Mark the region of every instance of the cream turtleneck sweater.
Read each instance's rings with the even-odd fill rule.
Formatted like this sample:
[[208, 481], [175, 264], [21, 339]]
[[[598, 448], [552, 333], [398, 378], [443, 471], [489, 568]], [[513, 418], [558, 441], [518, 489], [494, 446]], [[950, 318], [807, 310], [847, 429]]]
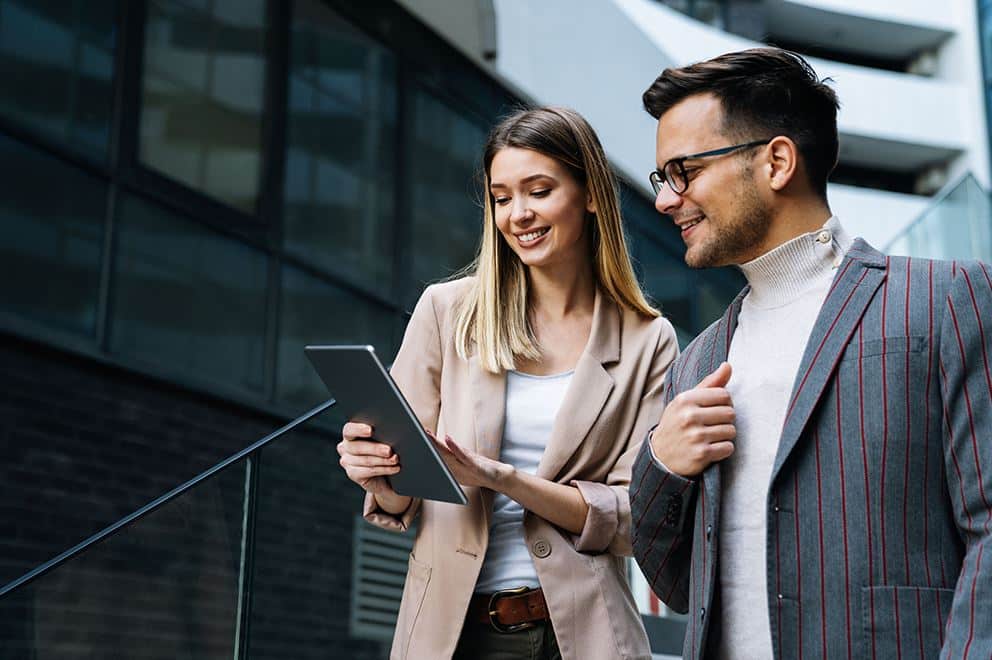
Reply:
[[737, 436], [734, 454], [721, 463], [722, 490], [718, 540], [721, 611], [719, 657], [726, 660], [772, 658], [766, 563], [766, 507], [771, 471], [778, 447], [786, 409], [806, 343], [837, 268], [852, 242], [834, 216], [819, 230], [796, 237], [752, 261], [740, 266], [751, 288], [744, 299], [727, 358], [733, 369], [728, 387], [735, 407]]

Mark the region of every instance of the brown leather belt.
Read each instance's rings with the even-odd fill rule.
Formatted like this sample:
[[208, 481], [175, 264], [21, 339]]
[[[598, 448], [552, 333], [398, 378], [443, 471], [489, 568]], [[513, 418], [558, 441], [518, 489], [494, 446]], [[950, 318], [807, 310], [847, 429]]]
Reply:
[[542, 590], [522, 587], [517, 589], [503, 590], [490, 595], [476, 593], [471, 599], [467, 616], [468, 620], [492, 625], [498, 632], [508, 633], [533, 627], [536, 623], [550, 619]]

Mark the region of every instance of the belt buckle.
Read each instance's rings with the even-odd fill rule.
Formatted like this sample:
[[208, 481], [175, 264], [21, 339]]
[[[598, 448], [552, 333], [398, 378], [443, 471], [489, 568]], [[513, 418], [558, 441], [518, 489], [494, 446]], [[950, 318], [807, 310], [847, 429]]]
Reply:
[[502, 624], [497, 621], [498, 612], [495, 608], [495, 604], [498, 599], [506, 596], [523, 594], [531, 590], [528, 586], [522, 586], [517, 588], [500, 590], [491, 595], [489, 600], [488, 611], [490, 623], [497, 632], [505, 634], [532, 628], [536, 625], [534, 622], [523, 622], [518, 624], [506, 625]]

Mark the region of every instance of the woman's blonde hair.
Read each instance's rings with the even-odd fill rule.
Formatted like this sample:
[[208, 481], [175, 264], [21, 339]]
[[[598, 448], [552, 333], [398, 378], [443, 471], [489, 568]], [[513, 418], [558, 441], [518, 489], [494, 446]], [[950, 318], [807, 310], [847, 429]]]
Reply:
[[564, 166], [581, 186], [588, 191], [596, 212], [588, 215], [591, 256], [596, 283], [603, 293], [615, 302], [648, 317], [657, 317], [661, 313], [647, 301], [635, 277], [624, 234], [616, 184], [601, 144], [588, 122], [572, 109], [543, 107], [518, 112], [506, 118], [491, 131], [484, 150], [482, 168], [484, 223], [481, 245], [475, 261], [463, 272], [475, 275], [458, 308], [455, 319], [455, 343], [458, 354], [465, 360], [475, 348], [481, 367], [493, 373], [514, 369], [516, 357], [539, 361], [541, 352], [529, 319], [526, 268], [497, 229], [494, 218], [494, 199], [490, 190], [490, 170], [493, 159], [500, 150], [510, 147], [529, 149], [554, 159]]

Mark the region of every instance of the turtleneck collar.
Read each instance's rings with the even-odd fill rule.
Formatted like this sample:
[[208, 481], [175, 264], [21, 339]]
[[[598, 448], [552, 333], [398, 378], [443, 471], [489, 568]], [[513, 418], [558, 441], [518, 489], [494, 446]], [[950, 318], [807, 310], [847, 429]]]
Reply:
[[793, 301], [822, 279], [832, 279], [834, 269], [839, 265], [853, 241], [844, 230], [836, 216], [831, 216], [819, 230], [800, 235], [753, 260], [739, 266], [751, 288], [747, 302], [757, 307], [766, 308], [777, 307]]

